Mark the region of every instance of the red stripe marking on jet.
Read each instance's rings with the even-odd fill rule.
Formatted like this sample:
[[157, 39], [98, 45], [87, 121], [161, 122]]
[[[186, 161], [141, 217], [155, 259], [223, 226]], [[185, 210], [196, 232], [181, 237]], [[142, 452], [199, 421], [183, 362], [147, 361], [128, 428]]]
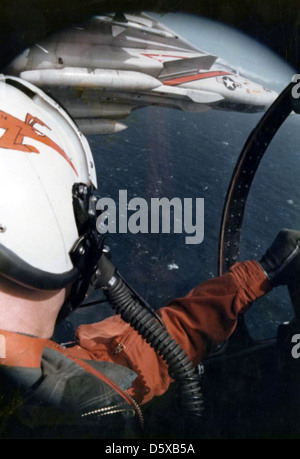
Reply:
[[172, 79], [163, 81], [163, 84], [173, 86], [189, 82], [194, 81], [211, 78], [221, 76], [230, 75], [232, 74], [224, 71], [211, 71], [213, 72], [198, 73], [200, 74], [191, 75]]

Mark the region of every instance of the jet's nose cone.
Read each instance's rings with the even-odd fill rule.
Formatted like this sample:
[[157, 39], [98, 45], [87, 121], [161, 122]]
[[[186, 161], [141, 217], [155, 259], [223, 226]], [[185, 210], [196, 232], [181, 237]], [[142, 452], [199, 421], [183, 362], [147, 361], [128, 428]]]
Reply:
[[275, 91], [268, 89], [264, 88], [264, 91], [262, 95], [262, 99], [263, 103], [267, 108], [273, 104], [278, 97], [279, 94]]

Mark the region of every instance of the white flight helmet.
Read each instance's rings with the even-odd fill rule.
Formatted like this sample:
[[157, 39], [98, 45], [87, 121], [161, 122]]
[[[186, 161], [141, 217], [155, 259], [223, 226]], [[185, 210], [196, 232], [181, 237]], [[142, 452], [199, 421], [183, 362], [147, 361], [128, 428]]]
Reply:
[[[75, 245], [82, 256], [85, 252], [84, 241], [80, 247], [84, 230], [80, 230], [80, 225], [86, 223], [86, 201], [78, 199], [78, 194], [86, 198], [88, 191], [97, 188], [94, 161], [87, 141], [72, 120], [62, 108], [42, 91], [31, 84], [18, 78], [0, 75], [0, 274], [31, 288], [54, 290], [61, 288], [78, 278], [78, 270], [72, 258], [71, 253]], [[78, 216], [74, 210], [74, 196], [77, 192], [77, 210], [83, 214]]]

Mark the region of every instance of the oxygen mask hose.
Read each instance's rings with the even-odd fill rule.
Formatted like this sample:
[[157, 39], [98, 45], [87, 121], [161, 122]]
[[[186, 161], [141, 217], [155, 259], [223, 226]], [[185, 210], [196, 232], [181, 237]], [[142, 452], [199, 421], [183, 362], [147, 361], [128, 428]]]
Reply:
[[102, 288], [109, 302], [116, 312], [121, 315], [122, 319], [134, 328], [169, 366], [169, 374], [178, 383], [180, 394], [180, 403], [183, 410], [190, 413], [198, 416], [202, 415], [204, 408], [203, 398], [199, 375], [198, 375], [189, 358], [181, 347], [171, 336], [163, 325], [160, 318], [148, 310], [144, 306], [136, 294], [117, 272], [116, 268], [106, 256], [102, 255], [99, 261], [97, 269], [92, 280], [95, 288]]

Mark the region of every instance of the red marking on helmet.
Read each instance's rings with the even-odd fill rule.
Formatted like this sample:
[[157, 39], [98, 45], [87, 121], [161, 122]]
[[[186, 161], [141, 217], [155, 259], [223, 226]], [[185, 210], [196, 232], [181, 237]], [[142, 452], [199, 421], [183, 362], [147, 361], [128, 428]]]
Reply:
[[38, 141], [48, 146], [58, 152], [69, 164], [78, 177], [77, 171], [70, 159], [62, 149], [52, 140], [36, 128], [35, 127], [35, 123], [45, 127], [50, 130], [51, 130], [44, 122], [28, 113], [26, 116], [25, 122], [5, 112], [0, 111], [0, 128], [5, 129], [4, 133], [0, 139], [0, 148], [11, 149], [32, 153], [40, 154], [40, 151], [36, 147], [27, 144], [23, 144], [24, 136]]

